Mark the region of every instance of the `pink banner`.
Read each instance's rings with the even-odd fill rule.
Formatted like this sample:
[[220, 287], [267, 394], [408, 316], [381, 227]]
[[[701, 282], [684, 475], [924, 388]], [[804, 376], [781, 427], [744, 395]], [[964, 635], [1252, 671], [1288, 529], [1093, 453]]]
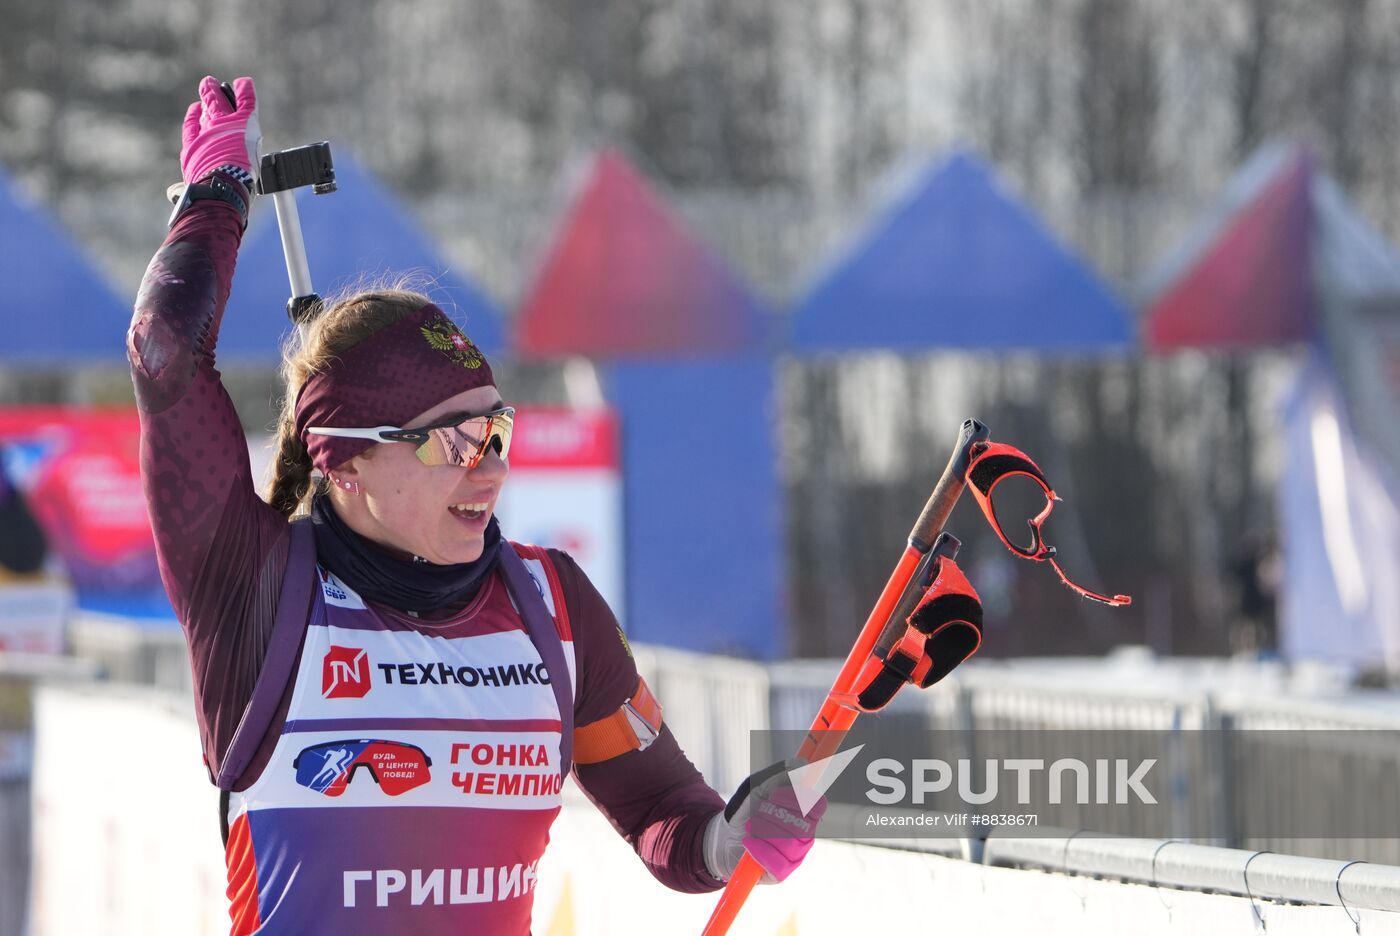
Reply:
[[82, 604], [126, 613], [168, 615], [156, 564], [153, 538], [142, 489], [139, 468], [139, 423], [135, 408], [0, 407], [0, 446], [5, 450], [6, 469], [44, 528], [52, 550], [62, 559]]
[[618, 446], [616, 418], [610, 410], [578, 411], [565, 408], [532, 406], [519, 409], [510, 455], [511, 466], [514, 470], [557, 468], [584, 469], [616, 469], [618, 465]]

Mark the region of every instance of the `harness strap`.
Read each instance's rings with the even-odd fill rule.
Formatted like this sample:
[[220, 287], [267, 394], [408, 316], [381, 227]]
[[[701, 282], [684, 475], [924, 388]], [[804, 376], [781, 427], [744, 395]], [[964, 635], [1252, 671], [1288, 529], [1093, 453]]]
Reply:
[[552, 604], [551, 608], [560, 638], [564, 640], [572, 640], [572, 633], [569, 611], [558, 572], [546, 548], [534, 545], [512, 542], [511, 544], [519, 556], [524, 560], [537, 562], [541, 568], [548, 586]]
[[218, 775], [212, 779], [222, 791], [230, 791], [255, 754], [273, 718], [291, 675], [305, 632], [316, 579], [315, 544], [312, 526], [309, 520], [299, 520], [289, 524], [289, 552], [272, 632], [261, 669], [251, 697], [222, 761]]
[[[500, 564], [507, 586], [526, 625], [527, 632], [543, 662], [556, 698], [561, 720], [560, 756], [561, 777], [566, 778], [571, 770], [574, 744], [573, 692], [559, 628], [544, 602], [541, 587], [531, 575], [513, 544], [504, 541], [500, 553]], [[563, 607], [562, 599], [555, 597], [556, 610]]]

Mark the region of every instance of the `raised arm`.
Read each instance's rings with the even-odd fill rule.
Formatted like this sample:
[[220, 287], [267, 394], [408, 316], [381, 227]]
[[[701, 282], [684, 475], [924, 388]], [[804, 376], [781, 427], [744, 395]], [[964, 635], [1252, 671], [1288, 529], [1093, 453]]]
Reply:
[[[191, 648], [197, 706], [205, 754], [216, 768], [241, 716], [263, 658], [286, 560], [287, 521], [258, 497], [240, 420], [215, 368], [214, 350], [246, 217], [234, 198], [208, 197], [187, 204], [152, 260], [142, 281], [128, 338], [128, 352], [142, 428], [141, 467], [163, 581]], [[181, 161], [183, 179], [235, 194], [246, 207], [252, 200], [251, 170], [256, 149], [256, 103], [251, 80], [236, 82], [237, 104], [229, 104], [215, 79], [205, 78], [185, 120]]]

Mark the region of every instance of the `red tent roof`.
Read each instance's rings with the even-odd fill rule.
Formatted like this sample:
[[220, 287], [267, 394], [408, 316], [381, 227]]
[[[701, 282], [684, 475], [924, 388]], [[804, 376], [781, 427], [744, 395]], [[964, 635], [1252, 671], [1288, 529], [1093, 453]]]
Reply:
[[637, 173], [618, 153], [607, 149], [598, 156], [576, 200], [562, 222], [549, 253], [516, 318], [516, 347], [523, 357], [581, 355], [609, 359], [699, 355], [754, 350], [763, 344], [764, 316], [759, 304], [737, 279], [687, 231]]
[[1145, 344], [1156, 349], [1195, 347], [1238, 349], [1289, 344], [1313, 339], [1318, 329], [1317, 299], [1311, 267], [1311, 242], [1314, 224], [1312, 194], [1313, 162], [1303, 148], [1267, 150], [1240, 170], [1211, 218], [1155, 278], [1162, 285], [1148, 304], [1145, 325]]

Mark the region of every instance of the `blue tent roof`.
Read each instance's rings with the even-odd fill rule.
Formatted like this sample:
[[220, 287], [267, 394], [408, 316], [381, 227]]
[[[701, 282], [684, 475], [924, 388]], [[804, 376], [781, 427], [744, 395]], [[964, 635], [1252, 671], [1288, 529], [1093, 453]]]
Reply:
[[0, 342], [0, 359], [6, 366], [38, 366], [102, 360], [118, 363], [124, 360], [126, 332], [131, 318], [131, 302], [122, 300], [82, 255], [62, 229], [42, 209], [23, 196], [0, 169], [0, 307], [5, 337]]
[[[499, 313], [475, 286], [454, 272], [388, 191], [368, 172], [357, 165], [342, 149], [334, 152], [338, 191], [317, 197], [304, 188], [297, 191], [296, 198], [313, 284], [321, 295], [330, 295], [375, 278], [411, 273], [423, 275], [433, 283], [427, 292], [466, 332], [485, 353], [499, 353], [505, 345]], [[285, 311], [290, 289], [272, 198], [260, 198], [240, 253], [236, 274], [218, 343], [220, 359], [275, 359], [280, 341], [291, 327]]]
[[1088, 267], [1060, 245], [1028, 211], [998, 185], [986, 166], [973, 156], [960, 151], [928, 171], [908, 197], [899, 202], [858, 246], [821, 279], [794, 312], [792, 339], [795, 348], [807, 350], [870, 348], [913, 350], [946, 347], [974, 349], [1075, 351], [1127, 345], [1133, 338], [1128, 312]]

